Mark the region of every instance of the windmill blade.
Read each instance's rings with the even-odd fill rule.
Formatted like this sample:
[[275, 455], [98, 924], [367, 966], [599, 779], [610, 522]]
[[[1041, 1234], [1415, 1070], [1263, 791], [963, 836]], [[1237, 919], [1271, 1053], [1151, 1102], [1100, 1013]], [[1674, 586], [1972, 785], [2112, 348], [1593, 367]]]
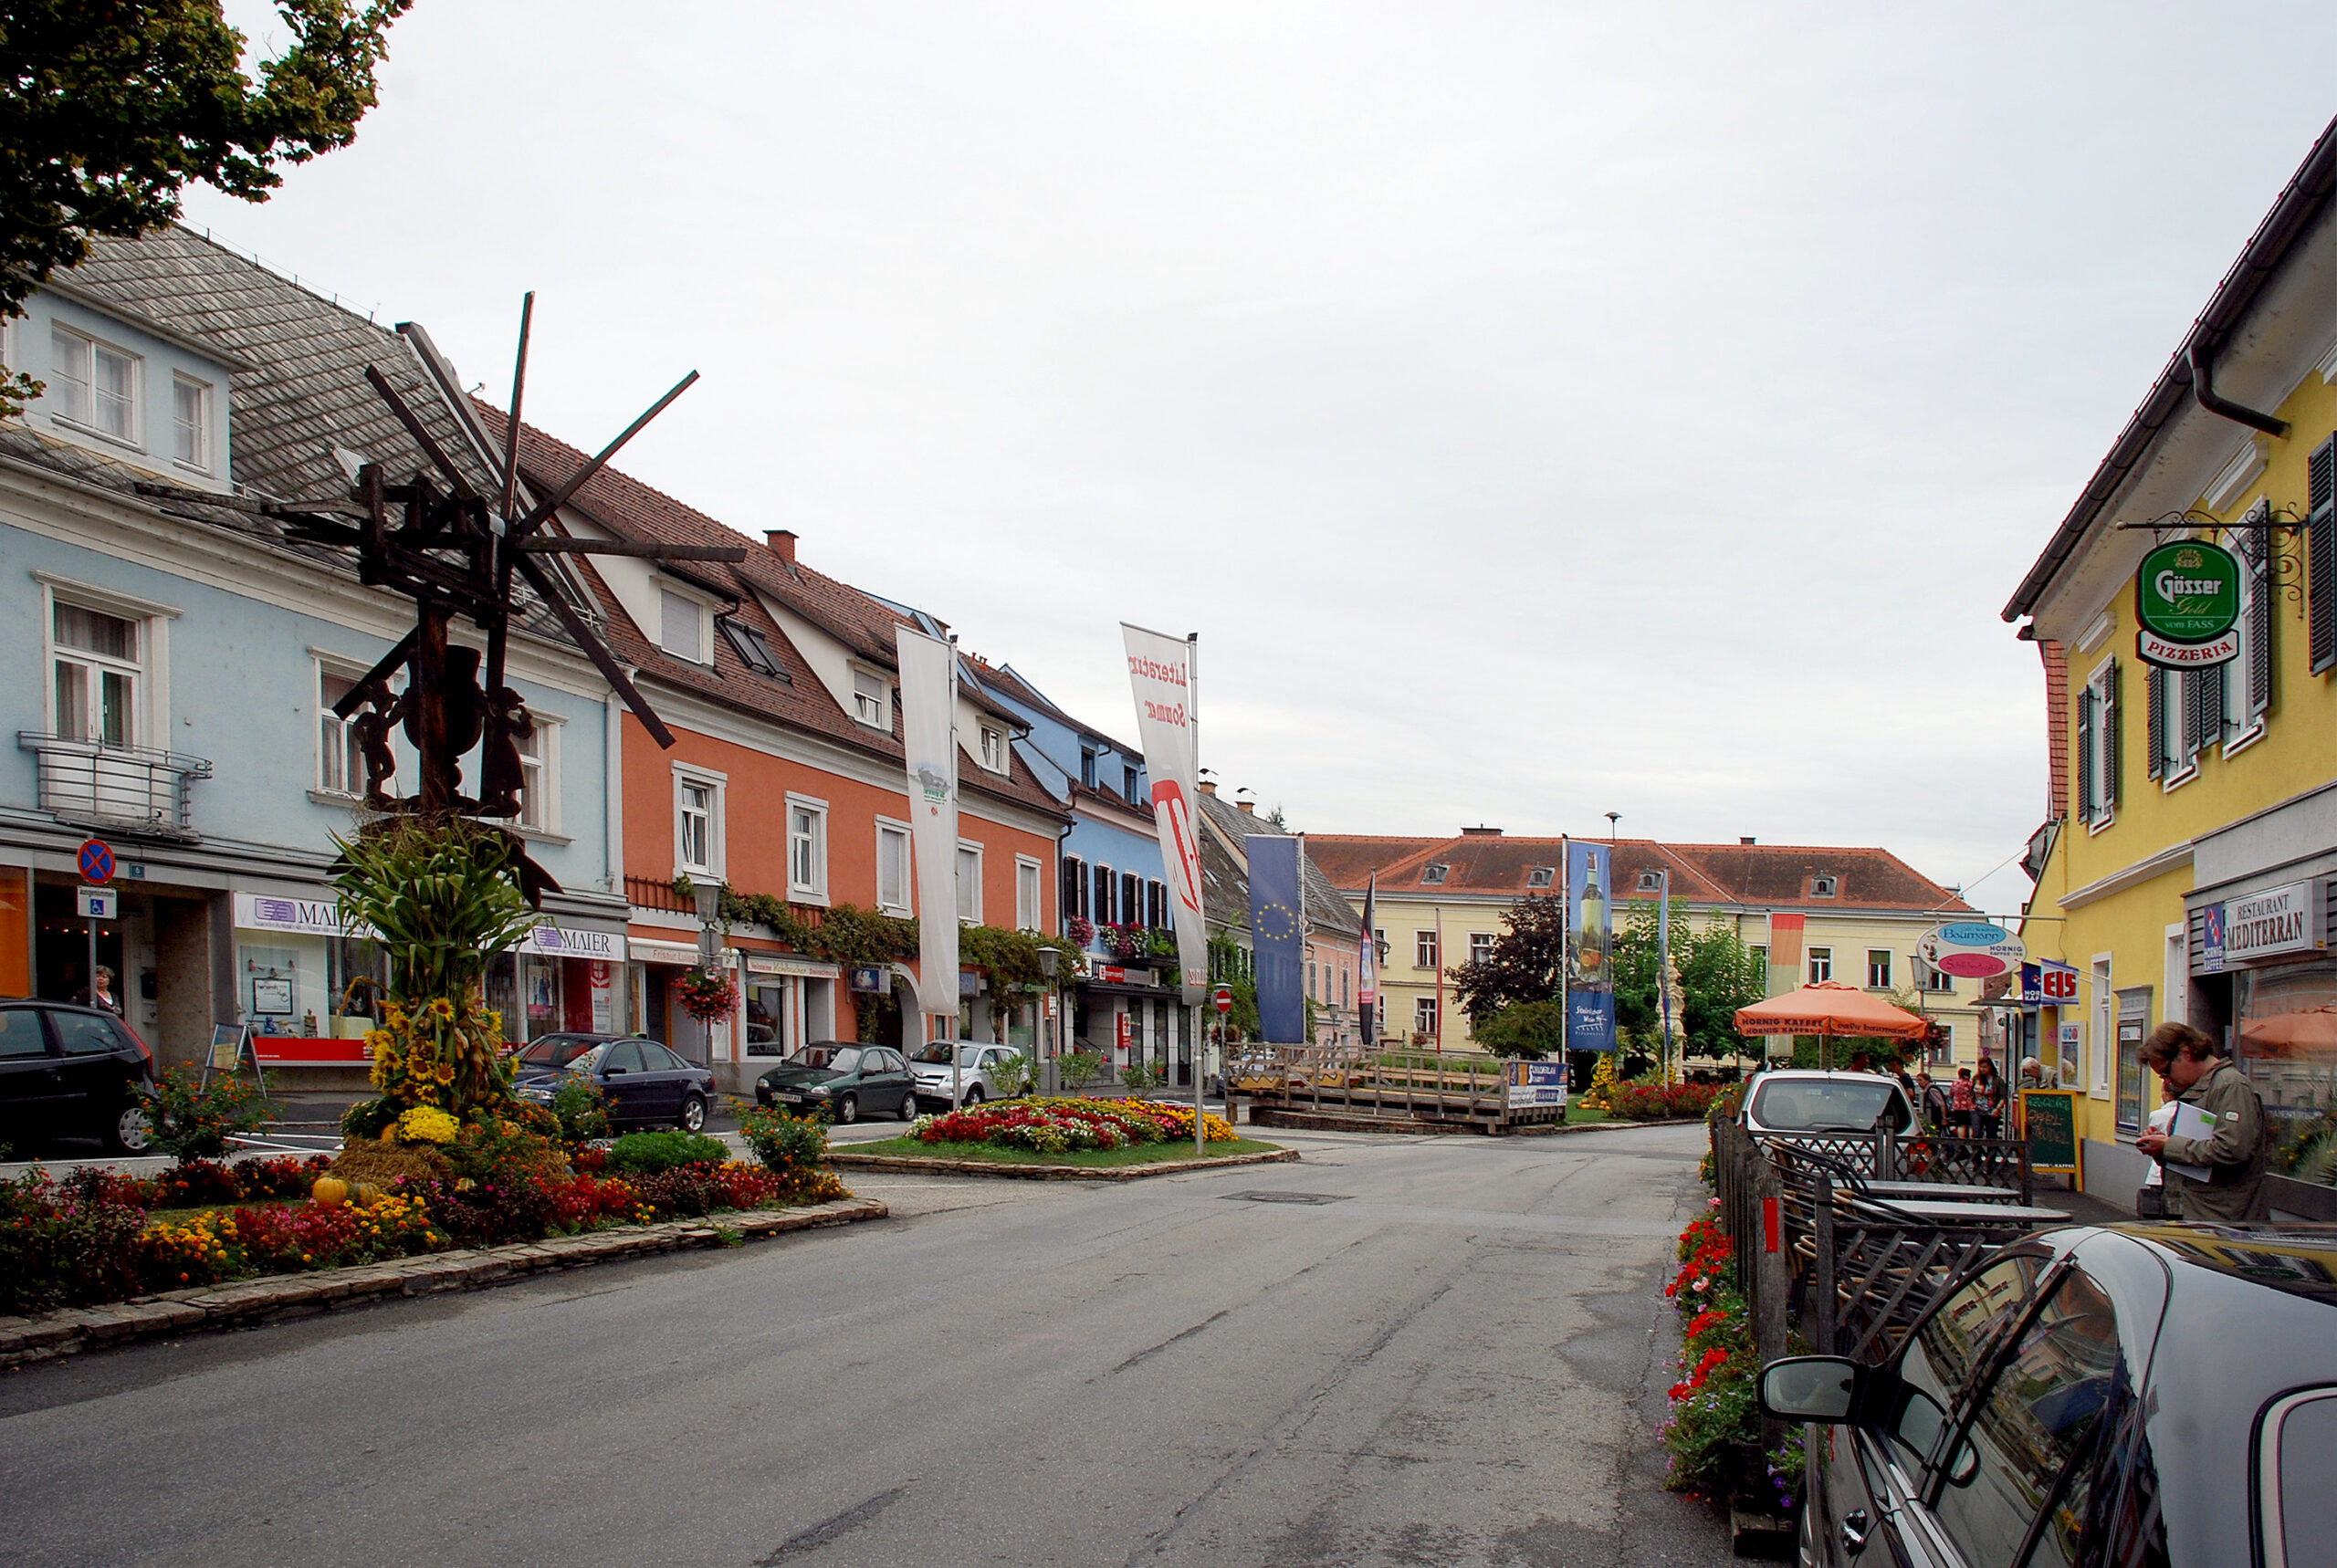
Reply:
[[366, 378], [432, 461], [449, 480], [459, 497], [477, 499], [476, 493], [464, 476], [437, 444], [408, 405], [374, 366], [369, 365], [365, 371]]
[[517, 457], [531, 324], [534, 290], [524, 294], [505, 445], [502, 497], [498, 517], [508, 522], [515, 504], [519, 477]]
[[692, 371], [551, 495], [539, 503], [522, 521], [509, 530], [510, 538], [522, 538], [531, 533], [594, 476], [628, 441], [699, 378], [699, 372]]
[[512, 564], [548, 603], [597, 667], [663, 749], [675, 746], [676, 738], [634, 686], [597, 634], [558, 591], [541, 566], [526, 556], [514, 555]]
[[[497, 603], [508, 606], [512, 574], [509, 542], [503, 535], [508, 526], [519, 483], [517, 459], [534, 294], [531, 289], [523, 296], [522, 315], [515, 361], [512, 400], [507, 424], [500, 506], [489, 521], [487, 543], [489, 571]], [[508, 612], [498, 617], [488, 633], [485, 689], [491, 695], [503, 686], [508, 652]]]

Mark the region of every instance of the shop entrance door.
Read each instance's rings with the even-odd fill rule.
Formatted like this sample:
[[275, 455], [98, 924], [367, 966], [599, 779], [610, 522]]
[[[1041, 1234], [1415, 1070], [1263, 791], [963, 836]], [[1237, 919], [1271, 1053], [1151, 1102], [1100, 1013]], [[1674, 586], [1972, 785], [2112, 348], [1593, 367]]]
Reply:
[[[35, 996], [52, 1000], [70, 1001], [89, 985], [88, 925], [78, 916], [74, 884], [41, 881], [35, 889], [37, 932], [35, 960]], [[98, 922], [98, 963], [114, 971], [114, 995], [120, 998], [124, 988], [121, 921]]]

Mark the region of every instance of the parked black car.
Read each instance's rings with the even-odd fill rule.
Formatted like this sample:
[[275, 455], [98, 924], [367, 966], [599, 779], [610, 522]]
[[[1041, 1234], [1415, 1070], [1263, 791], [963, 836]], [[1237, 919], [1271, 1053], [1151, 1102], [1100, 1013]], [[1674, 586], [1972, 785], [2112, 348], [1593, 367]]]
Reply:
[[1786, 1357], [1764, 1369], [1760, 1399], [1766, 1414], [1810, 1422], [1800, 1562], [1917, 1568], [2038, 1568], [2067, 1563], [2147, 1568], [2286, 1568], [2337, 1559], [2337, 1226], [2135, 1225], [2059, 1229], [2005, 1247], [1941, 1295], [1895, 1356], [1877, 1367], [1828, 1356]]
[[56, 1137], [96, 1137], [116, 1154], [145, 1154], [152, 1140], [138, 1092], [154, 1080], [152, 1052], [134, 1030], [110, 1011], [82, 1006], [32, 1000], [0, 1000], [0, 1141], [19, 1152]]
[[673, 1124], [695, 1133], [704, 1127], [714, 1080], [711, 1071], [689, 1063], [658, 1042], [636, 1037], [560, 1032], [541, 1037], [520, 1051], [516, 1064], [517, 1089], [522, 1097], [548, 1104], [563, 1073], [581, 1074], [599, 1084], [606, 1094], [613, 1124], [629, 1127]]

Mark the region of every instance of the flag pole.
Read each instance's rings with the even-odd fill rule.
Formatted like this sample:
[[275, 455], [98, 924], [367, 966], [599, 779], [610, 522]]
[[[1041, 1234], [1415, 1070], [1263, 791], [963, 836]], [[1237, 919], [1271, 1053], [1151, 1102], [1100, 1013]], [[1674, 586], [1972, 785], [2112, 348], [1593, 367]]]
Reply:
[[[1186, 1007], [1189, 1037], [1192, 1039], [1192, 1084], [1195, 1116], [1195, 1157], [1206, 1158], [1205, 1104], [1205, 1071], [1207, 1050], [1205, 1030], [1195, 1039], [1197, 1018], [1206, 1015]], [[1192, 738], [1193, 766], [1199, 775], [1197, 631], [1187, 635], [1188, 653], [1187, 723]], [[1179, 1005], [1182, 1009], [1185, 976], [1181, 961], [1179, 965]], [[1226, 1099], [1229, 1124], [1232, 1111], [1229, 1089]], [[1206, 934], [1205, 909], [1203, 929]]]

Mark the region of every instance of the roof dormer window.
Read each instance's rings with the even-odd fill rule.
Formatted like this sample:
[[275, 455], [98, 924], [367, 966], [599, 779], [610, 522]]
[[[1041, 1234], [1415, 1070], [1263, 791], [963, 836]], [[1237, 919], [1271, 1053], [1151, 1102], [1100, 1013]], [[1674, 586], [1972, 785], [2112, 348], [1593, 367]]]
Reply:
[[988, 725], [980, 727], [980, 759], [984, 768], [994, 772], [1004, 772], [1007, 768], [1007, 740], [1002, 729]]
[[1422, 869], [1420, 879], [1423, 885], [1439, 885], [1446, 882], [1450, 868], [1448, 864], [1441, 862], [1432, 862]]
[[854, 668], [852, 672], [853, 692], [853, 716], [859, 722], [881, 728], [890, 729], [886, 703], [887, 684], [880, 674], [868, 670]]
[[1529, 889], [1547, 889], [1554, 885], [1556, 867], [1537, 866], [1529, 869], [1526, 884]]
[[1812, 877], [1810, 886], [1810, 896], [1820, 898], [1832, 898], [1838, 895], [1838, 878], [1830, 874], [1820, 874]]
[[707, 607], [696, 599], [670, 589], [660, 588], [660, 647], [676, 657], [699, 664], [711, 664], [711, 653], [706, 629]]
[[59, 325], [52, 325], [51, 372], [47, 392], [54, 417], [132, 446], [138, 443], [138, 357]]
[[1661, 893], [1664, 889], [1663, 873], [1659, 869], [1643, 869], [1638, 873], [1637, 887], [1640, 893]]

